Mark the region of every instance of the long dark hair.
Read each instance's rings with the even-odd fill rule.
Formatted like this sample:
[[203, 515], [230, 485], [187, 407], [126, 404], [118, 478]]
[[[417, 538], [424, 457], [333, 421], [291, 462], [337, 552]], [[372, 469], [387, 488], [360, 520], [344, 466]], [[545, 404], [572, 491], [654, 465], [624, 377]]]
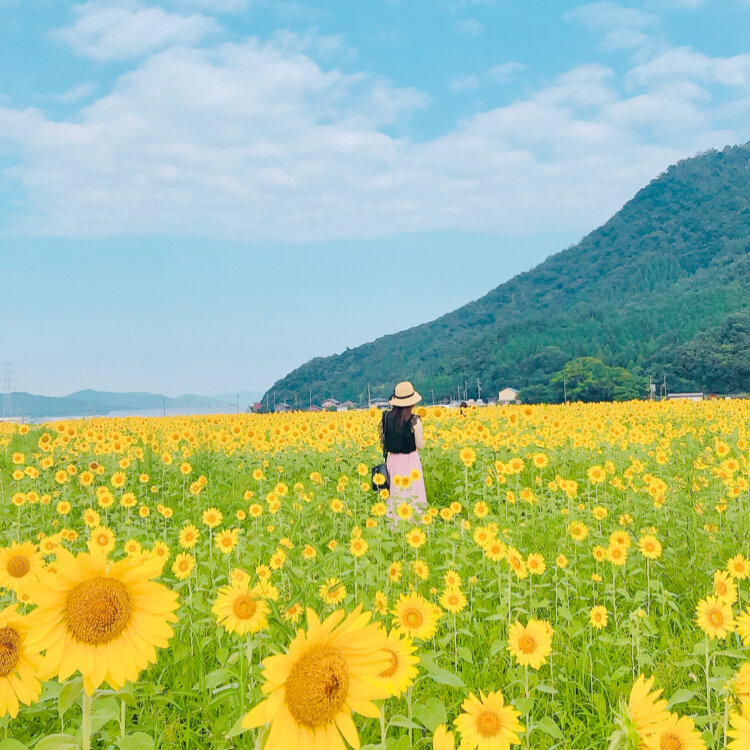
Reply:
[[385, 439], [384, 428], [392, 433], [407, 432], [410, 428], [410, 419], [412, 415], [412, 406], [392, 406], [391, 409], [383, 413], [380, 426], [380, 437], [381, 445], [385, 448]]

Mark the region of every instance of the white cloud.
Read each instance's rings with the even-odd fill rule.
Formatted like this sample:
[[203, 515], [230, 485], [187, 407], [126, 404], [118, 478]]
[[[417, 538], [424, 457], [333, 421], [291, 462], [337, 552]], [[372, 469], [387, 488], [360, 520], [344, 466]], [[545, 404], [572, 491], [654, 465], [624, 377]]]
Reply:
[[475, 74], [465, 76], [455, 79], [450, 84], [451, 90], [458, 93], [470, 90], [476, 90], [479, 86], [479, 76]]
[[499, 64], [487, 71], [487, 75], [489, 79], [497, 83], [509, 83], [517, 74], [522, 72], [527, 69], [526, 65], [519, 62], [511, 61], [510, 62]]
[[670, 81], [688, 79], [710, 84], [720, 84], [727, 87], [746, 88], [750, 85], [750, 54], [742, 54], [725, 58], [713, 58], [685, 47], [672, 49], [630, 70], [626, 77], [626, 83], [630, 86], [651, 86]]
[[96, 86], [93, 84], [80, 84], [60, 93], [51, 95], [50, 99], [67, 104], [73, 103], [87, 97], [95, 90]]
[[199, 14], [183, 15], [166, 11], [155, 7], [143, 7], [131, 0], [114, 1], [92, 0], [72, 8], [76, 18], [72, 26], [57, 30], [54, 35], [70, 44], [78, 53], [98, 61], [126, 60], [143, 56], [151, 52], [176, 44], [191, 45], [220, 30], [218, 23], [213, 19]]
[[712, 146], [749, 140], [747, 88], [729, 88], [719, 104], [711, 95], [711, 82], [739, 75], [736, 58], [675, 58], [660, 69], [680, 71], [677, 79], [638, 65], [630, 75], [638, 93], [623, 96], [621, 77], [604, 65], [577, 66], [512, 103], [476, 114], [440, 137], [421, 142], [388, 134], [427, 100], [422, 94], [368, 74], [325, 69], [300, 48], [279, 37], [272, 41], [250, 40], [197, 49], [176, 46], [149, 57], [118, 79], [112, 91], [64, 120], [54, 121], [39, 110], [0, 106], [0, 146], [15, 151], [14, 166], [3, 171], [4, 182], [15, 181], [24, 195], [14, 231], [59, 236], [203, 236], [249, 240], [307, 241], [384, 236], [400, 232], [441, 230], [531, 232], [542, 224], [551, 231], [576, 231], [599, 225], [639, 188], [675, 160]]
[[576, 20], [590, 30], [603, 33], [602, 48], [613, 50], [636, 48], [646, 43], [649, 38], [644, 30], [656, 23], [657, 17], [634, 8], [627, 7], [605, 0], [578, 6], [564, 15], [565, 20]]
[[473, 19], [464, 19], [456, 22], [455, 28], [458, 33], [463, 35], [475, 37], [480, 35], [484, 28], [483, 24]]

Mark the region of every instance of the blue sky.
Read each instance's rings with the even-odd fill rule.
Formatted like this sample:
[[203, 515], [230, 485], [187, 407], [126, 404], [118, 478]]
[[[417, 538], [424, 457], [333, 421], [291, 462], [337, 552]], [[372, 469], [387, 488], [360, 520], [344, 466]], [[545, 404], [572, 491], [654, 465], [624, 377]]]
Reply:
[[254, 0], [0, 0], [0, 251], [2, 258], [0, 361], [12, 361], [19, 389], [55, 395], [83, 388], [215, 393], [237, 389], [263, 389], [300, 363], [433, 318], [477, 296], [580, 238], [612, 215], [632, 194], [674, 161], [702, 150], [750, 140], [750, 2], [743, 0], [652, 0], [594, 3], [505, 0], [363, 0], [357, 3]]

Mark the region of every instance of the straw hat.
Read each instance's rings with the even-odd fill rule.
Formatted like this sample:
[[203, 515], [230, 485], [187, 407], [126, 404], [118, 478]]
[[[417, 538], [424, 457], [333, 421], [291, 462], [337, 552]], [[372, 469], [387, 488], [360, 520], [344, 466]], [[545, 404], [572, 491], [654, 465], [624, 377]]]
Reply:
[[388, 402], [393, 406], [405, 407], [414, 405], [420, 402], [422, 398], [420, 394], [416, 392], [411, 382], [407, 381], [402, 381], [395, 386], [394, 393]]

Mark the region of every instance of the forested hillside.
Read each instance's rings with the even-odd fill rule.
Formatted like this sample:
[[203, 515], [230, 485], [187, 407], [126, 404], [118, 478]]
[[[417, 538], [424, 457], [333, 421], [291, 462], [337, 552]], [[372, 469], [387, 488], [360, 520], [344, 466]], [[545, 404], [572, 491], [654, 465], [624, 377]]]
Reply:
[[455, 392], [458, 385], [480, 378], [486, 395], [508, 385], [521, 389], [525, 401], [562, 399], [561, 374], [569, 361], [588, 356], [602, 361], [621, 382], [619, 398], [641, 393], [649, 374], [660, 381], [665, 373], [670, 390], [695, 389], [732, 393], [750, 388], [750, 144], [702, 154], [674, 165], [644, 188], [613, 217], [578, 243], [490, 291], [487, 295], [433, 321], [335, 355], [313, 359], [271, 386], [277, 399], [318, 400], [330, 395], [359, 401], [371, 384], [374, 393], [385, 394], [398, 379], [409, 378], [427, 394], [433, 388], [437, 399]]

